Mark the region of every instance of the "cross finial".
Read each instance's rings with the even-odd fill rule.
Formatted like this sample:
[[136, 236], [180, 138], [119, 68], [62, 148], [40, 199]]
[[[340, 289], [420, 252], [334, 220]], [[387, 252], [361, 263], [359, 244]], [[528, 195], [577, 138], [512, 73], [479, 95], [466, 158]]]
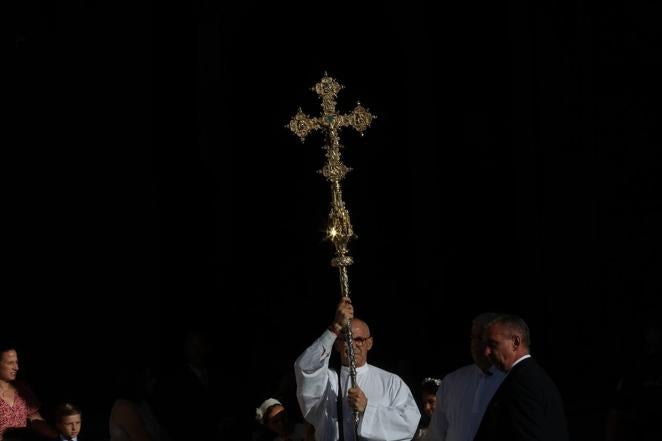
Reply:
[[304, 113], [300, 108], [288, 125], [290, 130], [300, 138], [303, 143], [308, 134], [316, 130], [323, 130], [326, 137], [324, 146], [326, 162], [321, 171], [322, 175], [330, 182], [332, 193], [332, 204], [327, 231], [327, 238], [333, 242], [336, 248], [336, 258], [331, 262], [336, 266], [347, 266], [352, 263], [351, 258], [348, 254], [348, 242], [354, 235], [348, 212], [343, 201], [340, 182], [350, 170], [342, 161], [341, 154], [341, 147], [338, 131], [344, 127], [352, 127], [361, 134], [368, 128], [376, 117], [358, 103], [351, 113], [342, 115], [336, 114], [336, 99], [343, 86], [325, 72], [324, 76], [312, 89], [322, 100], [322, 114], [317, 117], [311, 117]]
[[357, 102], [357, 105], [351, 114], [339, 115], [336, 114], [336, 99], [343, 86], [325, 72], [324, 77], [311, 89], [319, 95], [322, 101], [322, 115], [318, 117], [311, 117], [306, 114], [299, 108], [298, 112], [291, 120], [289, 124], [290, 130], [300, 138], [303, 143], [308, 134], [312, 131], [321, 129], [326, 130], [331, 141], [337, 138], [337, 130], [343, 127], [351, 126], [361, 134], [368, 128], [375, 117], [366, 109]]

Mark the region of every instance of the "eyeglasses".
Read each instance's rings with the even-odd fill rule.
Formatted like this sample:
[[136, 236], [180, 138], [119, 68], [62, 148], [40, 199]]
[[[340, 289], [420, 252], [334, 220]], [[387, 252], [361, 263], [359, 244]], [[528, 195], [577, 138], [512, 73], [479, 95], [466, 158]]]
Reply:
[[[366, 336], [368, 337], [354, 337], [353, 336], [352, 341], [358, 345], [356, 346], [362, 346], [367, 340], [371, 338], [371, 336]], [[346, 341], [344, 336], [342, 335], [338, 337], [338, 339], [344, 342]]]

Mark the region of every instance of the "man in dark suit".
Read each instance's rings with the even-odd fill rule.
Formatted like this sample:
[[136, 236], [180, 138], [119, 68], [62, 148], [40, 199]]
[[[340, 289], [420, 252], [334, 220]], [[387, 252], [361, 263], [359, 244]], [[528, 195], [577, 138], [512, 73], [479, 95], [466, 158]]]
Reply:
[[485, 333], [486, 344], [485, 353], [496, 367], [508, 374], [489, 403], [474, 441], [568, 441], [567, 425], [561, 396], [555, 384], [544, 370], [530, 355], [530, 336], [528, 326], [520, 317], [503, 314], [488, 324]]

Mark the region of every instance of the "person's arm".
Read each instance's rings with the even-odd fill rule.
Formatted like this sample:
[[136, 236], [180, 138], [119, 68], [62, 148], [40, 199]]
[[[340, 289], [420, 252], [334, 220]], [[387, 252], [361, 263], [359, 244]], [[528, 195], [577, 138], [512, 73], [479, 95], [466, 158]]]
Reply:
[[302, 414], [306, 420], [310, 421], [313, 425], [317, 426], [317, 420], [320, 415], [319, 407], [323, 405], [322, 400], [326, 390], [329, 385], [329, 370], [328, 366], [334, 343], [336, 339], [336, 334], [327, 329], [311, 346], [306, 349], [296, 361], [294, 365], [297, 388], [297, 399], [299, 403]]
[[337, 305], [334, 320], [327, 330], [309, 347], [301, 355], [295, 362], [294, 367], [297, 386], [297, 398], [302, 414], [306, 420], [312, 423], [318, 430], [322, 423], [321, 418], [324, 418], [324, 405], [323, 400], [327, 387], [331, 387], [329, 371], [329, 363], [335, 341], [341, 331], [343, 325], [349, 319], [353, 319], [353, 309], [350, 299], [343, 298]]
[[30, 424], [30, 429], [41, 437], [50, 439], [54, 439], [58, 437], [58, 432], [45, 421], [37, 410], [28, 416], [29, 426]]
[[410, 441], [415, 434], [420, 418], [420, 412], [408, 386], [400, 378], [395, 377], [391, 390], [390, 404], [384, 405], [368, 401], [359, 425], [359, 436], [363, 439], [374, 441]]
[[18, 382], [15, 385], [18, 394], [25, 403], [27, 410], [27, 423], [31, 431], [32, 431], [41, 437], [53, 439], [58, 437], [58, 432], [46, 422], [39, 412], [40, 403], [33, 391], [26, 383]]

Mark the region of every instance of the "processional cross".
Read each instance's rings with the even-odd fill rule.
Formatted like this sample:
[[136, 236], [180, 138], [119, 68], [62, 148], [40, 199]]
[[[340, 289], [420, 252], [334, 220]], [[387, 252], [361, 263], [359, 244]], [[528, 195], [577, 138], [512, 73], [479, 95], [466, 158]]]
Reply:
[[[322, 115], [315, 117], [311, 117], [305, 114], [300, 108], [289, 124], [289, 129], [304, 142], [307, 135], [312, 132], [318, 130], [323, 131], [325, 138], [324, 146], [326, 162], [320, 172], [331, 185], [331, 206], [326, 234], [327, 238], [335, 245], [335, 256], [331, 261], [331, 265], [338, 268], [339, 272], [341, 293], [342, 297], [349, 298], [349, 283], [347, 267], [353, 263], [353, 258], [349, 255], [348, 246], [350, 239], [355, 237], [350, 220], [349, 213], [345, 206], [342, 195], [341, 181], [351, 169], [342, 162], [339, 130], [345, 127], [352, 127], [362, 135], [376, 117], [358, 103], [351, 113], [342, 115], [336, 112], [336, 98], [343, 86], [325, 73], [323, 77], [312, 89], [318, 94], [322, 101]], [[352, 341], [351, 321], [348, 320], [343, 329], [350, 366], [349, 367], [352, 387], [356, 387], [356, 369], [354, 351]], [[358, 429], [359, 417], [358, 413], [354, 411], [355, 435]]]

